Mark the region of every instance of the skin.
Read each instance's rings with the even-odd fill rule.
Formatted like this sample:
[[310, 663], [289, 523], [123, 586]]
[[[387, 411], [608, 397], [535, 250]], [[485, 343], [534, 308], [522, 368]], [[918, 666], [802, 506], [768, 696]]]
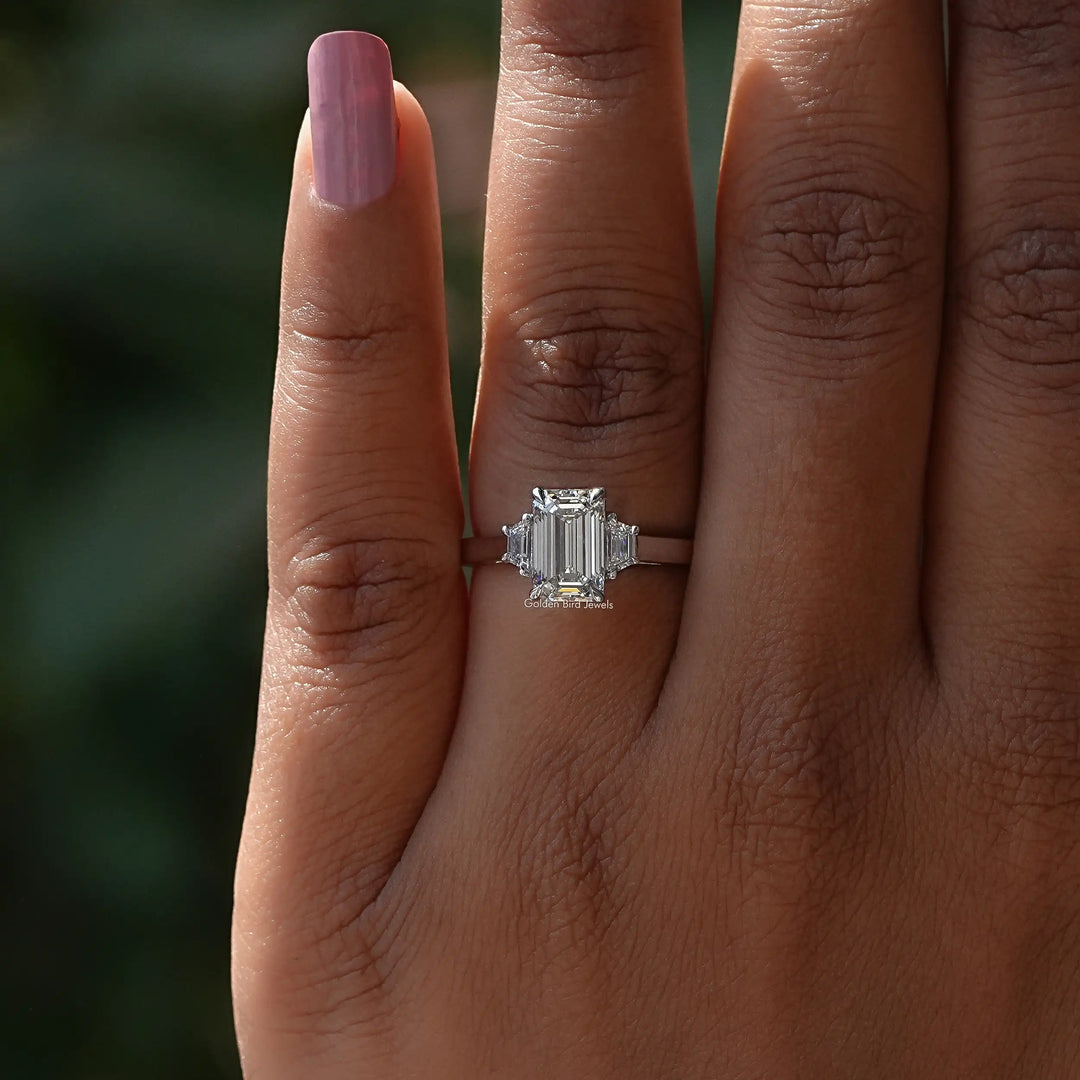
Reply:
[[948, 86], [938, 0], [745, 0], [719, 198], [716, 299], [711, 342], [703, 343], [685, 129], [678, 5], [671, 0], [505, 0], [502, 68], [487, 231], [484, 353], [469, 469], [473, 523], [486, 536], [522, 514], [532, 486], [606, 485], [612, 509], [653, 535], [696, 535], [692, 567], [630, 570], [610, 586], [614, 612], [526, 611], [524, 581], [504, 566], [478, 569], [469, 596], [457, 558], [462, 514], [449, 400], [436, 197], [429, 135], [417, 103], [401, 88], [398, 180], [387, 197], [350, 213], [320, 202], [312, 190], [309, 133], [300, 135], [286, 248], [270, 475], [270, 596], [257, 748], [236, 883], [234, 960], [237, 1027], [248, 1080], [455, 1078], [693, 1080], [1076, 1077], [1080, 1063], [1080, 4], [1062, 0], [955, 0]]

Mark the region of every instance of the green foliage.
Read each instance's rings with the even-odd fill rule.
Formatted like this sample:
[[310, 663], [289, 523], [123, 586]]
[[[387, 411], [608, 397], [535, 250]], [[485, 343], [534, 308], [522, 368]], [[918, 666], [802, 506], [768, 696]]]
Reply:
[[[22, 0], [0, 6], [0, 452], [3, 456], [0, 526], [0, 686], [3, 891], [0, 895], [0, 946], [6, 1007], [0, 1022], [0, 1074], [9, 1079], [236, 1078], [227, 969], [232, 864], [242, 811], [257, 686], [263, 600], [263, 471], [275, 338], [277, 278], [291, 157], [304, 97], [306, 43], [322, 30], [362, 24], [391, 41], [398, 75], [448, 118], [435, 132], [441, 156], [457, 138], [487, 139], [465, 113], [439, 108], [450, 87], [490, 94], [497, 68], [498, 9], [493, 0], [370, 0], [359, 7], [334, 0]], [[690, 97], [703, 236], [711, 231], [711, 196], [723, 122], [736, 4], [701, 0], [687, 5]], [[445, 220], [454, 383], [463, 441], [471, 407], [477, 355], [482, 192], [454, 200]]]

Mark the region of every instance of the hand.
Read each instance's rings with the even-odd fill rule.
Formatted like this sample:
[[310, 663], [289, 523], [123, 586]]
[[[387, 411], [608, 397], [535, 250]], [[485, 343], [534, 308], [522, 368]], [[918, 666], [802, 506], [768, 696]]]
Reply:
[[533, 486], [606, 486], [611, 509], [652, 535], [696, 535], [692, 568], [633, 568], [608, 585], [614, 611], [525, 610], [528, 585], [508, 566], [479, 568], [468, 596], [458, 558], [462, 517], [448, 387], [435, 181], [425, 120], [373, 38], [322, 38], [312, 54], [314, 113], [299, 142], [287, 242], [270, 473], [270, 597], [257, 750], [237, 880], [234, 989], [245, 1073], [252, 1080], [571, 1078], [577, 1080], [1076, 1077], [1080, 1058], [1080, 5], [1062, 0], [957, 0], [946, 90], [939, 0], [745, 2], [719, 200], [717, 292], [706, 393], [676, 5], [675, 0], [507, 0], [485, 266], [485, 343], [470, 466], [473, 525], [482, 536], [521, 516]]

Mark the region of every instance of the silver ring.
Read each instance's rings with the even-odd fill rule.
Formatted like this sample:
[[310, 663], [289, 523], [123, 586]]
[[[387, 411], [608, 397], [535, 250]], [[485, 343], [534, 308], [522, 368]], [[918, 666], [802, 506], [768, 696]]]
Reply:
[[533, 509], [514, 524], [502, 526], [503, 537], [467, 537], [462, 544], [463, 564], [508, 563], [534, 584], [525, 606], [536, 607], [612, 606], [605, 598], [605, 582], [629, 567], [640, 565], [688, 565], [692, 555], [692, 540], [673, 538], [641, 536], [639, 526], [622, 523], [614, 513], [607, 512], [605, 488], [574, 488], [552, 489], [536, 487], [532, 491]]

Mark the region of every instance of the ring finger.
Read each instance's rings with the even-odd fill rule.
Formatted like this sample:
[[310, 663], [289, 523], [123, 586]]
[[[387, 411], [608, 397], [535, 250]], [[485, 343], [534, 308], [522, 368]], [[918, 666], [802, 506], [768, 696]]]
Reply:
[[[527, 509], [532, 487], [606, 487], [608, 509], [651, 534], [690, 535], [696, 508], [702, 328], [685, 118], [680, 9], [677, 0], [600, 0], [580, 5], [561, 0], [509, 0], [504, 4], [502, 66], [491, 177], [485, 269], [485, 343], [470, 465], [473, 520], [477, 535], [492, 535]], [[469, 682], [465, 707], [482, 716], [501, 716], [533, 674], [537, 655], [571, 675], [587, 665], [611, 674], [595, 681], [581, 712], [595, 716], [612, 698], [613, 679], [646, 702], [654, 695], [669, 655], [656, 638], [673, 643], [685, 574], [678, 570], [634, 571], [610, 587], [623, 633], [613, 635], [609, 612], [524, 611], [522, 580], [503, 567], [478, 571], [474, 580], [471, 654], [506, 676]], [[546, 730], [553, 710], [536, 700], [535, 717]], [[625, 632], [647, 620], [649, 633]]]

